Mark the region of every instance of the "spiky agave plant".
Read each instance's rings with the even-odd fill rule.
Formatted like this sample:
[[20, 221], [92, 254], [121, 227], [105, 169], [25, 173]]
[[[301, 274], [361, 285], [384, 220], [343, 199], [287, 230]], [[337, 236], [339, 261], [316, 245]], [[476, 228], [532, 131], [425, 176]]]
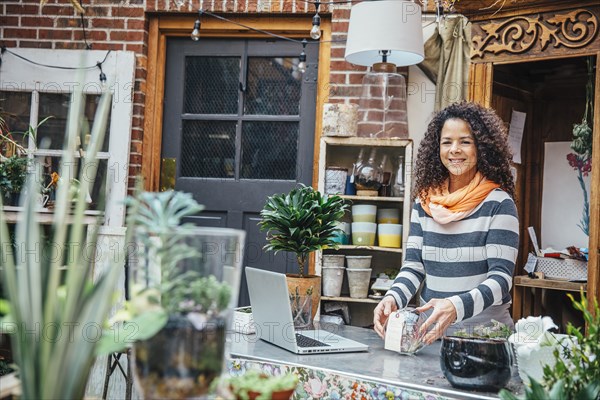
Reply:
[[341, 219], [348, 208], [348, 206], [340, 196], [323, 196], [318, 190], [303, 185], [292, 190], [287, 194], [277, 194], [269, 197], [260, 215], [262, 219], [259, 223], [260, 229], [267, 232], [268, 244], [264, 246], [264, 250], [277, 252], [286, 251], [295, 253], [297, 258], [300, 277], [304, 276], [304, 268], [309, 254], [314, 251], [329, 247], [337, 248], [337, 244], [334, 240], [335, 234], [340, 232], [335, 223]]
[[[10, 305], [9, 317], [3, 324], [4, 330], [12, 334], [12, 348], [22, 386], [22, 399], [80, 399], [84, 397], [86, 384], [95, 356], [97, 331], [105, 322], [113, 301], [118, 276], [123, 267], [117, 260], [92, 282], [92, 265], [94, 257], [90, 257], [89, 250], [96, 248], [95, 236], [87, 234], [87, 225], [84, 221], [84, 213], [87, 207], [86, 196], [93, 183], [97, 168], [96, 155], [104, 139], [111, 99], [110, 93], [104, 93], [99, 102], [89, 143], [84, 158], [78, 161], [86, 175], [80, 177], [81, 187], [73, 209], [68, 195], [69, 185], [59, 185], [49, 240], [43, 236], [43, 229], [36, 218], [39, 192], [40, 172], [39, 167], [28, 176], [21, 202], [22, 208], [16, 228], [16, 243], [11, 242], [4, 213], [0, 211], [1, 271], [2, 283]], [[84, 101], [81, 84], [75, 86], [68, 118], [65, 146], [61, 162], [61, 176], [69, 176], [68, 169], [74, 166], [76, 139], [80, 132]]]

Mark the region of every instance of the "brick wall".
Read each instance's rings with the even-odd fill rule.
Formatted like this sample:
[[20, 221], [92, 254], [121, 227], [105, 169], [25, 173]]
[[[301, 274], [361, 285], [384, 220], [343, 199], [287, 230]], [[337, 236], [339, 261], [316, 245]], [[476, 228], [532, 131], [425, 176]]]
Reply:
[[[273, 13], [283, 14], [306, 13], [308, 19], [315, 13], [314, 5], [300, 0], [156, 0], [79, 0], [86, 11], [84, 21], [76, 12], [68, 0], [49, 0], [45, 6], [41, 7], [38, 0], [3, 0], [0, 4], [0, 43], [10, 48], [86, 49], [81, 23], [85, 23], [87, 40], [94, 50], [127, 50], [135, 52], [136, 56], [132, 137], [129, 174], [132, 178], [140, 173], [142, 158], [143, 121], [147, 67], [148, 13], [188, 14], [197, 12], [198, 8], [218, 12], [254, 13], [258, 15]], [[360, 85], [365, 68], [355, 66], [344, 61], [344, 43], [333, 42], [331, 48], [330, 82], [322, 82], [328, 89], [331, 102], [356, 102], [360, 93]], [[329, 13], [332, 19], [332, 39], [345, 41], [350, 11], [350, 4], [337, 4], [328, 6], [321, 6], [321, 15]]]

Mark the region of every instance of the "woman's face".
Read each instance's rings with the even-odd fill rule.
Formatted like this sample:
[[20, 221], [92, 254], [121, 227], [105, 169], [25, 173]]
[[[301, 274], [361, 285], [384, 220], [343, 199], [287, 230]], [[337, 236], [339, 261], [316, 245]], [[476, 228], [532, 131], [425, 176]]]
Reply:
[[466, 122], [460, 119], [449, 119], [444, 124], [441, 131], [440, 142], [440, 157], [443, 164], [448, 170], [452, 178], [464, 178], [470, 181], [476, 173], [477, 159], [477, 150], [474, 139], [469, 126]]

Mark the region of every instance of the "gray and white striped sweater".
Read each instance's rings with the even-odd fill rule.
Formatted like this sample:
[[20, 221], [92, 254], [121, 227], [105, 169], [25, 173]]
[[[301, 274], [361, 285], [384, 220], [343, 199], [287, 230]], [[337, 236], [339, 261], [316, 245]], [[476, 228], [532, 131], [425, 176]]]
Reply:
[[418, 199], [413, 206], [408, 240], [405, 247], [406, 251], [405, 261], [392, 287], [386, 294], [394, 297], [399, 307], [404, 308], [419, 288], [420, 284], [425, 281], [421, 295], [423, 300], [428, 301], [433, 298], [448, 298], [454, 305], [457, 311], [457, 322], [473, 317], [492, 305], [506, 304], [511, 301], [510, 291], [519, 242], [519, 226], [516, 207], [514, 202], [507, 193], [500, 189], [494, 189], [486, 198], [469, 216], [461, 220], [442, 225], [434, 221], [431, 216], [426, 214]]

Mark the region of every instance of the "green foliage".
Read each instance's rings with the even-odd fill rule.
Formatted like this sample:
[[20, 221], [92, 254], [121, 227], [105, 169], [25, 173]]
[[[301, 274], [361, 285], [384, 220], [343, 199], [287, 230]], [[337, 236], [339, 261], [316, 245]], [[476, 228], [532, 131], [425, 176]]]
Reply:
[[[3, 328], [10, 331], [12, 351], [22, 385], [22, 399], [50, 399], [83, 398], [88, 377], [95, 358], [96, 340], [90, 340], [89, 326], [101, 327], [106, 321], [113, 299], [119, 275], [123, 269], [124, 259], [107, 265], [93, 265], [94, 257], [89, 257], [89, 249], [94, 249], [96, 244], [94, 235], [88, 234], [84, 216], [87, 204], [83, 195], [79, 195], [73, 210], [67, 198], [67, 186], [59, 188], [54, 211], [49, 245], [43, 237], [44, 228], [37, 222], [36, 213], [41, 172], [39, 167], [27, 177], [24, 191], [23, 208], [16, 229], [16, 247], [12, 245], [4, 213], [0, 211], [0, 255], [2, 259], [2, 282], [7, 299], [10, 303], [10, 315], [5, 318]], [[103, 142], [111, 101], [110, 93], [103, 93], [94, 120], [90, 143], [84, 157], [79, 161], [86, 176], [81, 176], [82, 193], [87, 193], [93, 182], [98, 165], [96, 156]], [[68, 176], [68, 171], [75, 163], [75, 139], [79, 133], [84, 97], [80, 84], [74, 86], [68, 117], [66, 143], [61, 162], [61, 175]], [[92, 272], [95, 266], [97, 272], [104, 271], [92, 280]]]
[[277, 252], [286, 251], [295, 253], [298, 261], [300, 277], [304, 275], [304, 267], [309, 253], [328, 247], [336, 248], [337, 244], [334, 240], [335, 235], [341, 231], [335, 226], [349, 207], [339, 195], [323, 196], [319, 191], [303, 185], [294, 189], [288, 194], [277, 194], [269, 197], [261, 213], [262, 220], [258, 223], [262, 231], [267, 231], [267, 239], [269, 243], [264, 246], [264, 250]]
[[27, 173], [29, 162], [28, 158], [15, 155], [4, 159], [0, 163], [0, 191], [5, 200], [11, 197], [9, 196], [14, 193], [20, 193], [23, 189], [27, 177]]
[[492, 320], [492, 324], [482, 325], [475, 326], [472, 331], [468, 332], [466, 329], [462, 329], [455, 332], [455, 336], [470, 338], [493, 339], [506, 339], [513, 333], [511, 329], [506, 325], [495, 320]]
[[561, 381], [567, 393], [576, 395], [589, 389], [587, 384], [594, 382], [598, 384], [597, 394], [600, 394], [600, 309], [597, 298], [593, 300], [594, 315], [588, 310], [588, 301], [582, 291], [580, 301], [575, 301], [572, 295], [568, 294], [575, 309], [582, 312], [587, 328], [587, 334], [583, 333], [580, 328], [576, 328], [570, 322], [567, 326], [567, 334], [576, 337], [578, 344], [572, 348], [569, 356], [565, 358], [560, 355], [558, 349], [554, 352], [556, 363], [554, 368], [544, 367], [544, 383], [549, 387]]
[[256, 392], [260, 394], [255, 398], [258, 400], [266, 400], [271, 399], [273, 392], [290, 390], [294, 389], [298, 384], [298, 377], [294, 374], [290, 373], [277, 376], [270, 376], [260, 371], [254, 370], [248, 370], [242, 375], [230, 377], [223, 380], [222, 384], [227, 385], [230, 389], [232, 393], [242, 400], [248, 400], [250, 397], [249, 392]]
[[587, 326], [587, 335], [570, 323], [567, 327], [567, 334], [576, 337], [577, 344], [568, 351], [555, 349], [554, 354], [556, 363], [552, 368], [544, 365], [544, 375], [542, 383], [530, 378], [531, 386], [525, 388], [524, 396], [520, 398], [504, 389], [499, 394], [503, 400], [517, 400], [521, 399], [532, 400], [544, 399], [561, 400], [597, 400], [600, 396], [600, 309], [597, 299], [593, 299], [594, 313], [590, 312], [585, 294], [581, 291], [581, 300], [577, 301], [569, 294], [574, 307], [582, 313]]

